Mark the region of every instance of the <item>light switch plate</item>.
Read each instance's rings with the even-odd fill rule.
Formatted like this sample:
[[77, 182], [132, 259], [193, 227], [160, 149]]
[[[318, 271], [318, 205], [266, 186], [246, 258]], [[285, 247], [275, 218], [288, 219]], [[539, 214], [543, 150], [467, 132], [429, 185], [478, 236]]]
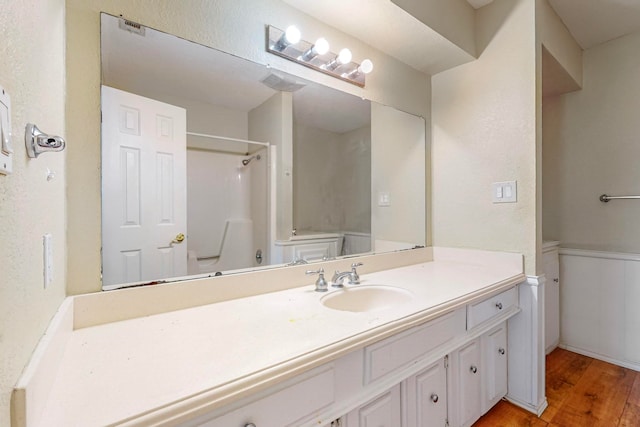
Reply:
[[13, 154], [11, 135], [11, 114], [10, 97], [3, 87], [0, 86], [0, 174], [6, 175], [12, 173], [12, 152]]
[[381, 207], [387, 207], [391, 205], [390, 194], [388, 191], [380, 191], [378, 194], [378, 206]]
[[492, 199], [493, 203], [513, 203], [517, 202], [517, 181], [506, 181], [504, 182], [496, 182], [492, 184]]

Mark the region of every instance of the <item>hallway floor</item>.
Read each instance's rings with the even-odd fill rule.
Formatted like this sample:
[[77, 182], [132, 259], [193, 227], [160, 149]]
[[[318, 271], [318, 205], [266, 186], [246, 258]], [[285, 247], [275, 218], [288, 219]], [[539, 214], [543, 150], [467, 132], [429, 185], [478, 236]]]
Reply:
[[624, 368], [564, 350], [556, 349], [546, 358], [546, 392], [549, 405], [540, 418], [503, 400], [472, 426], [475, 427], [512, 427], [521, 426], [544, 427], [584, 427], [591, 426], [614, 427], [640, 427], [640, 372]]

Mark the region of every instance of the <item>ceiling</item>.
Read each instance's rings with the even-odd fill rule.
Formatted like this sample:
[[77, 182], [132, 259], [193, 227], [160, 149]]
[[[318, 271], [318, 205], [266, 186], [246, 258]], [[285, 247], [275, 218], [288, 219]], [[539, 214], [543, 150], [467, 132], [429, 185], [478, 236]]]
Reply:
[[[550, 4], [562, 20], [579, 45], [584, 49], [588, 49], [597, 45], [625, 35], [640, 31], [640, 0], [549, 0]], [[466, 0], [476, 9], [492, 2], [494, 0]]]

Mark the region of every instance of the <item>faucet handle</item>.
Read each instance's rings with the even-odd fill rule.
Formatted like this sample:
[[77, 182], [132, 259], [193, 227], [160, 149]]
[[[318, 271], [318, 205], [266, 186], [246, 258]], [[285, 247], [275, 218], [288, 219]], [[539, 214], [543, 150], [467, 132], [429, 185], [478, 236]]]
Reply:
[[316, 288], [315, 289], [316, 292], [325, 292], [328, 290], [328, 286], [326, 281], [324, 277], [324, 270], [322, 267], [317, 270], [308, 270], [304, 273], [307, 275], [318, 274], [319, 276], [315, 283]]
[[365, 265], [361, 262], [357, 262], [359, 263], [355, 263], [351, 264], [351, 272], [349, 284], [360, 284], [360, 278], [357, 272], [356, 268]]

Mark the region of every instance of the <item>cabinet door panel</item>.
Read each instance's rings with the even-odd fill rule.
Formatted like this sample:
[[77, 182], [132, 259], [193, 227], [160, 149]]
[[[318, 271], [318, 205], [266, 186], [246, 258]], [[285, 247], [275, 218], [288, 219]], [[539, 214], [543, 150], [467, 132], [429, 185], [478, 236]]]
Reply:
[[428, 367], [421, 372], [411, 377], [407, 381], [407, 394], [406, 401], [408, 412], [408, 427], [441, 427], [446, 424], [447, 416], [447, 378], [445, 364], [445, 358]]
[[498, 402], [501, 398], [507, 394], [507, 334], [506, 325], [504, 324], [488, 333], [484, 338], [484, 362], [485, 369], [483, 373], [485, 381], [485, 395], [483, 412], [487, 411]]
[[459, 385], [458, 389], [459, 397], [459, 412], [461, 425], [468, 426], [477, 420], [481, 414], [482, 405], [481, 404], [481, 378], [480, 349], [479, 340], [478, 338], [459, 350]]
[[401, 421], [400, 385], [397, 385], [372, 401], [351, 412], [347, 415], [347, 427], [401, 427]]
[[559, 339], [560, 312], [559, 311], [559, 261], [557, 249], [552, 251], [544, 252], [542, 261], [544, 274], [546, 279], [545, 288], [545, 348], [547, 353], [553, 350], [558, 343]]

